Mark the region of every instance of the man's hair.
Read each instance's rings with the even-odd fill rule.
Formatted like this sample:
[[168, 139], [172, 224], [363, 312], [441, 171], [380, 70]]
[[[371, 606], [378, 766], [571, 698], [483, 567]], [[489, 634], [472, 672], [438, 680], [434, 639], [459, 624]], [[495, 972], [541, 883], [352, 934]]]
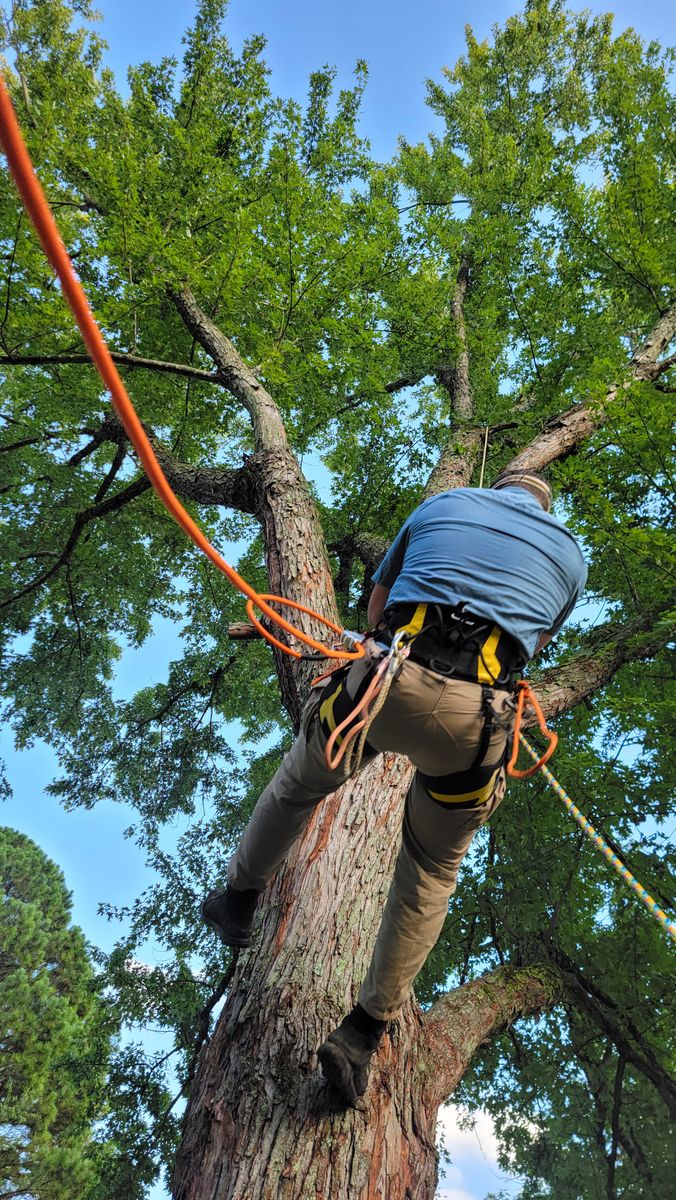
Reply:
[[519, 487], [528, 490], [540, 503], [545, 510], [549, 512], [552, 506], [553, 496], [551, 488], [544, 478], [531, 472], [514, 470], [503, 472], [491, 485], [493, 490], [511, 487]]

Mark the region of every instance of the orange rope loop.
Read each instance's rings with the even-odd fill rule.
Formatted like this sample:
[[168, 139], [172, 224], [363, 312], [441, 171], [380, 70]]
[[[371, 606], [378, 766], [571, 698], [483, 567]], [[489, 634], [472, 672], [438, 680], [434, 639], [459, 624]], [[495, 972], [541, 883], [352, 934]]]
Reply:
[[[527, 680], [520, 680], [517, 686], [518, 695], [512, 749], [511, 754], [507, 767], [507, 773], [510, 777], [524, 779], [529, 778], [545, 764], [551, 757], [558, 743], [558, 736], [554, 731], [549, 729], [539, 703]], [[549, 744], [541, 757], [529, 768], [525, 770], [519, 770], [516, 766], [520, 746], [521, 726], [524, 706], [526, 699], [534, 710], [538, 719], [540, 730], [548, 740]]]
[[[0, 74], [0, 140], [16, 185], [48, 259], [58, 276], [66, 299], [77, 322], [90, 355], [112, 400], [113, 405], [152, 485], [163, 505], [194, 543], [241, 593], [272, 622], [306, 645], [332, 659], [355, 660], [364, 656], [363, 648], [357, 644], [353, 650], [327, 648], [277, 613], [266, 601], [279, 598], [259, 595], [215, 549], [176, 497], [165, 476], [117, 370], [74, 270], [26, 148], [5, 82]], [[284, 644], [267, 631], [258, 620], [251, 618], [263, 637], [285, 653], [300, 659], [302, 653]], [[294, 601], [281, 601], [341, 634], [341, 629], [312, 610]]]

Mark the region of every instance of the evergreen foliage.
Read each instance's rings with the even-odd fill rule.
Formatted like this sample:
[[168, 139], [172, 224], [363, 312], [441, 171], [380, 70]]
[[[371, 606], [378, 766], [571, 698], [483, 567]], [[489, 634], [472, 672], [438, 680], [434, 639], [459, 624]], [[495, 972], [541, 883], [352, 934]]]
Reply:
[[110, 1044], [110, 1019], [88, 956], [83, 934], [70, 923], [70, 901], [61, 872], [28, 838], [8, 828], [0, 828], [0, 1189], [5, 1194], [52, 1200], [81, 1200], [100, 1176], [106, 1150], [92, 1140], [92, 1125], [106, 1112], [105, 1083]]

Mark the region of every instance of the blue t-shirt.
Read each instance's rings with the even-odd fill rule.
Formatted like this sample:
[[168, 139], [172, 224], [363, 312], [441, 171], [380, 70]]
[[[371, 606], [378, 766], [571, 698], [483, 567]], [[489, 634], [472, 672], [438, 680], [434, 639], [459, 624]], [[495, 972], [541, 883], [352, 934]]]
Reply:
[[464, 601], [469, 611], [492, 621], [519, 642], [529, 657], [534, 653], [542, 632], [556, 633], [569, 616], [586, 583], [587, 569], [575, 537], [563, 524], [542, 508], [537, 499], [522, 487], [495, 490], [462, 488], [440, 493], [422, 503], [406, 521], [372, 579], [390, 590], [387, 604], [421, 602], [453, 605]]

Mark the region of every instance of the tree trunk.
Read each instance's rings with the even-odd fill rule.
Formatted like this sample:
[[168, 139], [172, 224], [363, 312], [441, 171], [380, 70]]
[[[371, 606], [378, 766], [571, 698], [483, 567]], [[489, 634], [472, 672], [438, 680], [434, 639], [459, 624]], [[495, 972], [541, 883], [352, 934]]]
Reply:
[[344, 1112], [336, 1104], [318, 1069], [316, 1049], [354, 1003], [359, 983], [366, 972], [397, 849], [391, 826], [400, 823], [403, 798], [411, 770], [406, 760], [385, 754], [318, 807], [308, 829], [263, 899], [261, 926], [253, 948], [241, 958], [228, 1000], [212, 1040], [205, 1049], [190, 1100], [175, 1180], [175, 1200], [283, 1200], [338, 1197], [433, 1198], [437, 1167], [435, 1140], [436, 1106], [425, 1108], [422, 1076], [416, 1070], [421, 1018], [411, 1003], [381, 1045], [361, 1110]]
[[527, 972], [503, 969], [453, 992], [424, 1016], [413, 999], [389, 1028], [371, 1070], [368, 1090], [357, 1111], [339, 1108], [318, 1069], [316, 1049], [353, 1003], [369, 962], [396, 855], [403, 800], [412, 769], [405, 759], [386, 753], [319, 806], [305, 834], [264, 897], [256, 944], [242, 957], [212, 1041], [205, 1047], [190, 1097], [174, 1184], [174, 1200], [419, 1200], [433, 1199], [437, 1179], [436, 1124], [438, 1107], [457, 1084], [479, 1045], [520, 1015], [554, 1003], [560, 991], [553, 969]]
[[[318, 1069], [316, 1049], [352, 1006], [368, 966], [398, 849], [403, 802], [412, 769], [407, 761], [389, 753], [379, 757], [356, 778], [319, 805], [307, 829], [263, 898], [255, 945], [242, 956], [212, 1040], [203, 1050], [189, 1099], [174, 1180], [174, 1200], [433, 1200], [437, 1176], [435, 1133], [438, 1108], [457, 1085], [479, 1047], [520, 1016], [555, 1004], [561, 992], [561, 976], [552, 965], [517, 971], [507, 965], [449, 994], [424, 1015], [412, 999], [390, 1026], [372, 1066], [369, 1087], [359, 1109], [342, 1111]], [[271, 589], [335, 618], [335, 601], [321, 526], [304, 478], [290, 451], [274, 403], [239, 360], [231, 344], [218, 332], [185, 289], [176, 301], [190, 328], [209, 350], [229, 386], [249, 408], [256, 432], [256, 453], [246, 464], [247, 486], [263, 530]], [[428, 490], [463, 483], [479, 448], [478, 430], [464, 430], [467, 442], [449, 446]], [[284, 701], [296, 724], [309, 673], [316, 668], [277, 658]], [[572, 661], [562, 696], [560, 682], [545, 679], [545, 710], [563, 711], [584, 694], [591, 661], [585, 662], [582, 681]], [[641, 657], [641, 631], [634, 629], [622, 654], [608, 654], [605, 646], [595, 647], [599, 661], [595, 685], [611, 676], [625, 657]], [[568, 451], [554, 430], [558, 457]], [[548, 460], [557, 455], [547, 443]]]

